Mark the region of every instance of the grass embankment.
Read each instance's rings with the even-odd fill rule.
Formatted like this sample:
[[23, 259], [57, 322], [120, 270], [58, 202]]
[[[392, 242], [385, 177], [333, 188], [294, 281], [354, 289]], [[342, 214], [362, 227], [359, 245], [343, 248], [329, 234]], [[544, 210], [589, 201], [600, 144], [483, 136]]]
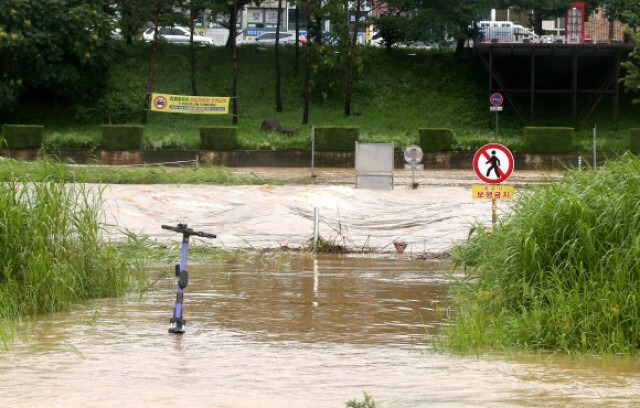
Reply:
[[[84, 184], [67, 184], [61, 181], [62, 175], [53, 168], [48, 179], [41, 183], [20, 182], [15, 177], [4, 181], [0, 193], [0, 321], [14, 321], [26, 316], [42, 313], [65, 310], [73, 303], [83, 299], [118, 296], [123, 294], [144, 279], [135, 251], [119, 250], [102, 236], [103, 219], [100, 209], [100, 190], [89, 191]], [[6, 342], [10, 336], [10, 324], [3, 324], [0, 330], [0, 340]]]
[[105, 184], [203, 184], [246, 185], [277, 184], [277, 181], [264, 179], [257, 176], [243, 176], [235, 175], [223, 168], [209, 164], [196, 167], [177, 167], [151, 166], [123, 168], [111, 166], [75, 166], [61, 163], [53, 158], [47, 158], [31, 162], [0, 158], [0, 182], [7, 181], [23, 181], [36, 182], [50, 180], [52, 172], [60, 180], [67, 182], [75, 182]]
[[458, 313], [447, 340], [451, 349], [466, 351], [488, 349], [501, 350], [518, 349], [606, 354], [637, 353], [640, 343], [640, 158], [628, 155], [596, 171], [570, 171], [563, 182], [538, 186], [515, 204], [513, 213], [492, 232], [477, 227], [467, 243], [453, 251], [456, 260], [472, 268], [470, 277], [457, 285]]
[[[364, 47], [358, 50], [363, 62], [355, 83], [351, 117], [344, 117], [344, 89], [346, 85], [347, 52], [336, 48], [323, 50], [323, 62], [315, 61], [314, 96], [310, 112], [310, 124], [318, 126], [360, 126], [362, 141], [394, 141], [399, 149], [417, 141], [419, 127], [454, 128], [457, 134], [455, 148], [463, 150], [473, 150], [489, 141], [505, 143], [514, 151], [523, 151], [523, 125], [508, 109], [500, 118], [500, 136], [496, 137], [488, 122], [487, 79], [485, 69], [468, 56], [456, 56], [452, 51], [393, 49], [389, 54], [382, 48]], [[275, 77], [273, 48], [238, 47], [239, 81], [238, 85], [239, 143], [242, 149], [310, 150], [310, 125], [302, 125], [302, 84], [305, 56], [303, 49], [300, 55], [298, 76], [295, 71], [295, 55], [293, 46], [282, 47], [282, 93], [284, 112], [275, 112]], [[0, 120], [6, 123], [32, 123], [45, 125], [45, 145], [52, 148], [99, 147], [102, 123], [139, 123], [147, 78], [150, 45], [136, 44], [130, 48], [121, 45], [114, 57], [105, 94], [84, 105], [65, 108], [26, 102], [12, 115]], [[199, 145], [198, 128], [202, 126], [231, 125], [231, 116], [208, 116], [169, 114], [150, 112], [145, 144], [149, 148], [197, 149]], [[158, 55], [153, 89], [158, 93], [191, 94], [188, 47], [161, 43]], [[231, 88], [232, 60], [230, 51], [222, 46], [197, 50], [198, 93], [202, 95], [229, 96]], [[623, 102], [619, 132], [614, 131], [610, 106], [602, 104], [593, 120], [598, 125], [599, 149], [620, 151], [628, 149], [627, 128], [638, 127], [637, 108]], [[297, 136], [260, 132], [260, 122], [265, 119], [278, 119], [284, 127], [298, 130]], [[573, 126], [568, 116], [553, 116], [555, 100], [536, 106], [547, 107], [551, 114], [537, 124]], [[576, 133], [575, 149], [590, 150], [592, 130], [582, 129]]]

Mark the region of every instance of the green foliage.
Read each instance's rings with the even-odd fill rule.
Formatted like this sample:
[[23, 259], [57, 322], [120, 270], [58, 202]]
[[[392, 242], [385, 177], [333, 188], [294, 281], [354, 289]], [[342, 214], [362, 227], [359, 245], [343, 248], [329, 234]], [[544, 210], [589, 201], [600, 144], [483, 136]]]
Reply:
[[640, 128], [629, 129], [630, 147], [630, 151], [636, 153], [640, 153]]
[[143, 145], [144, 126], [130, 125], [102, 125], [102, 140], [101, 147], [107, 150], [134, 150], [141, 149]]
[[[354, 86], [352, 116], [344, 117], [341, 92], [336, 91], [334, 99], [315, 98], [311, 105], [310, 124], [318, 126], [355, 126], [361, 129], [360, 140], [370, 142], [393, 142], [400, 146], [416, 143], [416, 133], [419, 128], [451, 128], [456, 130], [455, 149], [474, 150], [489, 142], [501, 142], [516, 151], [523, 151], [523, 126], [514, 113], [505, 111], [500, 118], [500, 134], [497, 141], [493, 129], [487, 127], [486, 96], [486, 75], [464, 55], [459, 56], [450, 51], [396, 48], [387, 53], [383, 48], [365, 46], [357, 51], [362, 60], [362, 72]], [[243, 46], [238, 48], [238, 64], [241, 70], [238, 85], [238, 105], [239, 109], [238, 142], [241, 149], [292, 150], [310, 150], [310, 126], [301, 126], [302, 99], [300, 82], [295, 73], [295, 47], [282, 47], [282, 84], [284, 111], [276, 113], [273, 107], [274, 53]], [[99, 109], [94, 105], [83, 102], [83, 112], [77, 107], [55, 107], [48, 104], [21, 104], [10, 117], [11, 123], [30, 123], [46, 125], [45, 144], [68, 148], [100, 146], [102, 123], [139, 123], [141, 107], [144, 99], [150, 44], [139, 42], [127, 47], [122, 43], [110, 69], [105, 95], [97, 97], [99, 105], [108, 100], [118, 101], [117, 119], [107, 117], [115, 110]], [[185, 115], [149, 112], [149, 122], [144, 132], [148, 146], [200, 149], [199, 128], [209, 126], [229, 126], [232, 120], [230, 115]], [[189, 47], [161, 43], [154, 78], [154, 91], [172, 94], [188, 94], [191, 89], [189, 70]], [[232, 66], [231, 52], [224, 47], [198, 48], [197, 72], [199, 93], [210, 96], [228, 96]], [[636, 108], [622, 94], [619, 131], [616, 130], [606, 98], [593, 115], [598, 127], [598, 149], [624, 151], [629, 146], [627, 129], [640, 126]], [[260, 132], [260, 123], [266, 119], [277, 119], [286, 128], [293, 128], [299, 132], [296, 136]], [[576, 149], [591, 149], [592, 129], [578, 129], [573, 137]], [[558, 115], [536, 123], [546, 126], [573, 126], [570, 116]], [[339, 82], [336, 89], [344, 90], [344, 81]]]
[[351, 400], [346, 403], [346, 408], [376, 408], [377, 406], [375, 400], [370, 395], [365, 392], [364, 393], [364, 399], [363, 401], [359, 401], [355, 399]]
[[111, 19], [105, 11], [107, 4], [104, 0], [35, 0], [31, 1], [13, 0], [5, 0], [0, 3], [0, 84], [0, 109], [12, 108], [20, 95], [46, 100], [51, 104], [62, 104], [82, 100], [96, 94], [103, 85], [111, 54], [109, 50], [111, 27]]
[[573, 151], [573, 138], [574, 128], [552, 127], [526, 127], [524, 130], [524, 137], [525, 141], [524, 148], [524, 152], [535, 153], [567, 153]]
[[471, 268], [469, 277], [459, 281], [455, 288], [458, 312], [445, 340], [453, 350], [468, 351], [517, 349], [610, 354], [625, 353], [636, 354], [640, 343], [640, 249], [640, 158], [629, 154], [594, 171], [571, 170], [562, 182], [536, 186], [517, 201], [510, 215], [503, 219], [492, 232], [480, 226], [472, 230], [469, 241], [454, 250], [454, 258], [458, 264]]
[[[314, 57], [312, 63], [312, 70], [311, 91], [313, 96], [325, 100], [344, 95], [348, 65], [348, 50], [345, 46], [341, 50], [337, 51], [334, 47], [322, 45], [314, 45]], [[361, 61], [359, 58], [356, 67], [356, 72], [361, 69]]]
[[418, 1], [400, 0], [409, 4], [418, 4], [409, 8], [415, 10], [412, 17], [411, 30], [408, 35], [410, 40], [415, 41], [421, 41], [437, 43], [442, 42], [446, 42], [453, 38], [455, 39], [466, 38], [471, 34], [468, 27], [471, 22], [475, 20], [481, 15], [485, 15], [487, 11], [496, 6], [493, 2], [486, 0], [459, 0], [455, 1], [443, 0]]
[[238, 145], [237, 140], [237, 127], [227, 126], [220, 126], [218, 127], [204, 127], [200, 128], [200, 149], [205, 150], [232, 150], [236, 149]]
[[43, 126], [31, 125], [2, 125], [2, 137], [7, 145], [2, 144], [2, 147], [6, 147], [14, 149], [33, 148], [38, 149], [42, 147], [44, 128]]
[[447, 151], [451, 150], [454, 142], [455, 131], [452, 129], [423, 128], [419, 130], [419, 145], [423, 151], [427, 152], [438, 151]]
[[127, 43], [131, 43], [149, 21], [153, 21], [154, 2], [146, 0], [119, 0], [114, 2], [114, 5], [120, 17], [117, 24], [122, 36]]
[[628, 24], [632, 27], [637, 27], [638, 23], [640, 23], [640, 4], [635, 0], [607, 0], [604, 9], [607, 19], [621, 21]]
[[356, 127], [315, 127], [315, 149], [318, 151], [355, 151], [355, 142], [359, 140], [359, 133], [360, 129]]
[[61, 168], [55, 165], [48, 167], [48, 177], [39, 183], [18, 182], [15, 170], [0, 191], [0, 319], [12, 320], [35, 314], [65, 310], [74, 302], [84, 299], [124, 295], [136, 282], [144, 280], [140, 271], [133, 268], [128, 257], [122, 255], [102, 235], [102, 216], [100, 210], [101, 193], [100, 189], [89, 190], [85, 184], [67, 184], [59, 177]]
[[4, 159], [0, 160], [0, 182], [6, 182], [13, 180], [24, 182], [40, 182], [48, 180], [51, 176], [52, 169], [55, 169], [57, 179], [67, 182], [79, 182], [109, 184], [211, 184], [234, 185], [250, 185], [273, 184], [278, 182], [268, 180], [254, 176], [241, 176], [235, 175], [226, 169], [208, 164], [190, 167], [172, 168], [161, 166], [150, 166], [131, 168], [125, 168], [113, 166], [69, 166], [49, 158], [32, 162], [28, 162]]
[[43, 147], [48, 150], [65, 149], [88, 149], [92, 150], [96, 149], [100, 146], [102, 129], [96, 127], [76, 125], [72, 130], [65, 129], [62, 131], [58, 128], [53, 130], [49, 129], [43, 142]]
[[[621, 64], [627, 71], [623, 81], [626, 88], [627, 89], [635, 94], [640, 93], [640, 31], [634, 35], [635, 44], [636, 45], [633, 51], [630, 55], [628, 61]], [[640, 103], [640, 96], [634, 100], [634, 103]]]
[[378, 30], [372, 39], [376, 40], [380, 39], [383, 46], [389, 51], [393, 45], [407, 40], [410, 21], [406, 16], [390, 14], [384, 14], [374, 19], [374, 23]]

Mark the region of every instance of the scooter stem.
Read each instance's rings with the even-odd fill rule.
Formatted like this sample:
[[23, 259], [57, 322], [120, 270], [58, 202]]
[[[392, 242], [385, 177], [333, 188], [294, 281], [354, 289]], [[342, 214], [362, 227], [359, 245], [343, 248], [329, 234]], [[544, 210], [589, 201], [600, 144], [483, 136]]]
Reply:
[[208, 238], [216, 238], [215, 234], [206, 233], [201, 231], [195, 231], [191, 228], [187, 228], [187, 224], [178, 224], [177, 227], [162, 225], [162, 228], [183, 234], [180, 264], [176, 265], [175, 272], [178, 282], [178, 286], [173, 314], [170, 323], [169, 333], [178, 334], [182, 334], [185, 332], [186, 320], [183, 319], [183, 302], [184, 290], [188, 284], [187, 259], [189, 244], [189, 238], [193, 235]]

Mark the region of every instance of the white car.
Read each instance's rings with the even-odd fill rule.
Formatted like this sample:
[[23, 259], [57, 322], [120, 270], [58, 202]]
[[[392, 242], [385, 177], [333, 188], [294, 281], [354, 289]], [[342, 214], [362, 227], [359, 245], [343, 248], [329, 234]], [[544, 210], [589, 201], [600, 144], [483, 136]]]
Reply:
[[[158, 32], [158, 36], [166, 41], [171, 43], [186, 44], [190, 44], [190, 37], [191, 33], [189, 29], [179, 26], [175, 26], [171, 27], [159, 27]], [[214, 45], [213, 39], [196, 34], [193, 34], [193, 41], [195, 45]], [[154, 38], [154, 28], [152, 26], [143, 32], [143, 37], [146, 42], [152, 42]]]
[[[270, 45], [275, 45], [276, 32], [266, 32], [260, 34], [253, 39], [240, 42], [239, 44], [247, 44]], [[284, 32], [280, 32], [279, 37], [279, 44], [295, 44], [295, 33]], [[302, 44], [304, 41], [304, 37], [301, 35], [299, 39]]]

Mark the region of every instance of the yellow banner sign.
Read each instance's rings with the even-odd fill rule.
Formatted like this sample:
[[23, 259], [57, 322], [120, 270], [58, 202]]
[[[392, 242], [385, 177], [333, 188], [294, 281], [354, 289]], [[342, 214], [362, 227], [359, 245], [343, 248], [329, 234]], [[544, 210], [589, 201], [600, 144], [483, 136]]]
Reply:
[[515, 193], [514, 186], [510, 185], [492, 184], [485, 184], [483, 185], [473, 185], [472, 190], [473, 198], [481, 200], [490, 200], [494, 199], [503, 200], [513, 200]]
[[186, 96], [180, 95], [173, 95], [152, 93], [151, 102], [151, 111], [160, 112], [194, 114], [229, 114], [229, 97]]

